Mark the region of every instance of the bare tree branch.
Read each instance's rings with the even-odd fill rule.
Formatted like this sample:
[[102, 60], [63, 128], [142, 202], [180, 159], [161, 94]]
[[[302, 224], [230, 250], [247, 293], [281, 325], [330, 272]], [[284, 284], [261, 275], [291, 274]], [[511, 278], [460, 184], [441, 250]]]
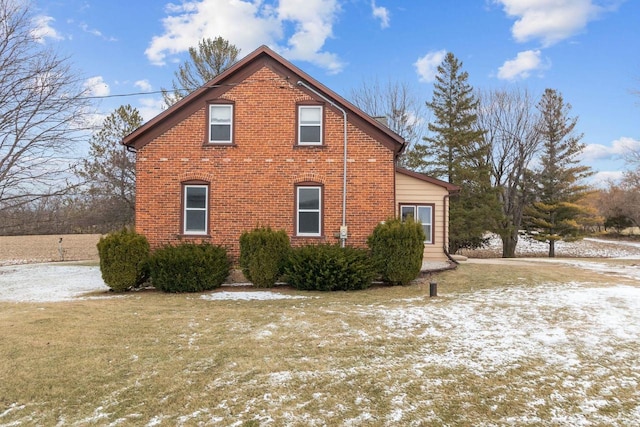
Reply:
[[[370, 116], [386, 118], [388, 127], [403, 138], [408, 144], [405, 153], [410, 152], [413, 146], [422, 139], [426, 131], [427, 120], [425, 120], [426, 109], [424, 103], [419, 101], [407, 83], [390, 80], [382, 84], [378, 79], [368, 82], [363, 82], [359, 88], [352, 89], [350, 94], [352, 102]], [[401, 158], [400, 163], [404, 165], [406, 159]]]
[[34, 38], [31, 16], [27, 4], [10, 0], [0, 0], [0, 211], [14, 208], [41, 198], [65, 192], [69, 184], [65, 179], [70, 171], [73, 153], [84, 137], [79, 130], [88, 111], [88, 101], [83, 99], [84, 91], [80, 79], [73, 74], [66, 58], [61, 57]]
[[503, 257], [514, 257], [518, 238], [518, 231], [521, 227], [524, 207], [527, 202], [526, 197], [527, 171], [534, 156], [539, 149], [541, 140], [538, 123], [540, 119], [534, 101], [526, 90], [514, 89], [510, 90], [493, 90], [479, 93], [478, 126], [486, 131], [484, 136], [486, 143], [490, 145], [490, 162], [492, 166], [492, 175], [493, 185], [498, 188], [503, 217], [498, 227], [503, 243]]

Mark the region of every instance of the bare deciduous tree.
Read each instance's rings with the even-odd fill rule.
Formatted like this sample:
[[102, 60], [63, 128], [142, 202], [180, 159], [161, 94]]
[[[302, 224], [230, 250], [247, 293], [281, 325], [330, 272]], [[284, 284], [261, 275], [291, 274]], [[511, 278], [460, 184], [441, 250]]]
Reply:
[[605, 216], [609, 223], [616, 222], [624, 223], [625, 219], [629, 220], [636, 226], [640, 226], [640, 148], [632, 147], [628, 147], [624, 155], [624, 159], [628, 167], [619, 183], [610, 182], [607, 188], [600, 193], [600, 202], [598, 207], [601, 215]]
[[408, 143], [403, 155], [399, 160], [400, 165], [410, 168], [409, 155], [415, 143], [421, 140], [426, 130], [425, 110], [424, 103], [419, 101], [407, 83], [390, 80], [383, 84], [376, 79], [370, 82], [363, 82], [360, 88], [352, 89], [350, 95], [353, 103], [369, 115], [375, 117], [385, 117], [389, 128], [403, 138]]
[[37, 38], [31, 14], [25, 1], [0, 0], [0, 212], [12, 209], [51, 195], [62, 194], [70, 187], [64, 178], [70, 169], [71, 155], [81, 141], [82, 135], [78, 131], [82, 124], [88, 105], [80, 79], [74, 75], [66, 58], [60, 57]]
[[502, 240], [502, 257], [514, 257], [518, 238], [518, 232], [522, 224], [523, 213], [527, 200], [527, 171], [534, 156], [540, 146], [539, 115], [536, 109], [535, 102], [526, 90], [510, 89], [488, 91], [479, 94], [478, 126], [486, 131], [484, 135], [486, 143], [490, 145], [490, 159], [493, 184], [499, 191], [498, 195], [502, 211], [502, 217], [497, 226], [497, 230]]

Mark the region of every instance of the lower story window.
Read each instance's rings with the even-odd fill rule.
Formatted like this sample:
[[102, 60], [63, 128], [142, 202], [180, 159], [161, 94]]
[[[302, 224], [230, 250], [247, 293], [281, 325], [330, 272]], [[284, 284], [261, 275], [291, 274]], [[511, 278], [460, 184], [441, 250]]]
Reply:
[[183, 215], [184, 219], [183, 226], [183, 230], [184, 234], [207, 234], [208, 212], [208, 185], [184, 185], [184, 199], [183, 203], [184, 209]]
[[416, 221], [420, 222], [423, 228], [426, 238], [425, 243], [433, 243], [432, 227], [433, 215], [433, 206], [429, 205], [400, 205], [400, 212], [402, 221], [412, 218]]
[[322, 202], [321, 187], [317, 186], [298, 186], [296, 189], [296, 235], [301, 236], [321, 236], [321, 204]]

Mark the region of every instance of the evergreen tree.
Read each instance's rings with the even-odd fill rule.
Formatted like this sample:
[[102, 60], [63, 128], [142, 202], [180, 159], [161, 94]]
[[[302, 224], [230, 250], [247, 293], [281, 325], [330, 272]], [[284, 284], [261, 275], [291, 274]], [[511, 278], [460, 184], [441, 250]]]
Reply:
[[205, 83], [223, 72], [237, 62], [240, 49], [222, 37], [217, 37], [213, 39], [206, 38], [201, 40], [197, 47], [191, 47], [188, 49], [189, 59], [182, 64], [174, 74], [175, 77], [172, 83], [173, 90], [162, 89], [165, 103], [169, 107]]
[[142, 124], [143, 120], [137, 109], [128, 104], [119, 107], [105, 119], [101, 129], [93, 135], [90, 144], [89, 157], [83, 161], [77, 171], [77, 175], [82, 178], [88, 189], [89, 195], [96, 200], [100, 201], [101, 210], [110, 213], [104, 220], [112, 224], [114, 228], [130, 225], [133, 221], [135, 209], [135, 154], [128, 151], [126, 147], [121, 144], [122, 138], [132, 132]]
[[427, 174], [444, 179], [461, 187], [460, 193], [451, 199], [450, 208], [449, 247], [452, 254], [463, 248], [478, 248], [484, 243], [483, 235], [494, 227], [499, 214], [497, 193], [491, 186], [491, 169], [489, 163], [489, 146], [483, 139], [484, 130], [478, 128], [476, 111], [478, 104], [472, 86], [467, 82], [469, 73], [462, 71], [462, 64], [452, 53], [448, 53], [442, 64], [438, 67], [432, 100], [426, 104], [432, 111], [434, 119], [428, 126], [430, 135], [423, 138], [424, 143], [416, 144], [412, 156], [412, 164]]
[[540, 166], [535, 172], [536, 193], [535, 200], [526, 210], [528, 228], [535, 240], [549, 242], [549, 257], [555, 257], [555, 242], [559, 240], [571, 241], [580, 238], [579, 220], [584, 216], [588, 216], [590, 211], [578, 202], [588, 194], [588, 188], [580, 182], [593, 173], [588, 166], [580, 165], [578, 157], [585, 145], [580, 142], [582, 135], [574, 133], [578, 118], [569, 116], [571, 106], [564, 102], [562, 95], [553, 89], [546, 89], [538, 105], [541, 116], [540, 133], [543, 144], [543, 151], [540, 161]]

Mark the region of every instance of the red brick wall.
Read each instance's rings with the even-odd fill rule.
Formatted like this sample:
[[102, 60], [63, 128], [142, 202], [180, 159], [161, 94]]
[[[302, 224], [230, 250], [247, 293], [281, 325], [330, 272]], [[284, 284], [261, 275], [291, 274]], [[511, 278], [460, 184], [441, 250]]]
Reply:
[[[297, 86], [286, 81], [265, 66], [224, 94], [222, 98], [234, 101], [234, 146], [204, 145], [206, 113], [205, 103], [198, 111], [140, 149], [137, 156], [137, 195], [136, 230], [148, 237], [152, 247], [180, 241], [206, 241], [225, 246], [235, 258], [239, 253], [239, 238], [242, 232], [260, 225], [268, 225], [276, 229], [285, 229], [295, 245], [310, 242], [340, 242], [334, 235], [338, 233], [342, 220], [343, 115], [325, 104], [324, 147], [296, 147], [296, 102], [312, 100]], [[378, 222], [394, 215], [394, 156], [391, 151], [349, 123], [348, 130], [347, 245], [366, 246], [366, 239]], [[202, 180], [210, 182], [209, 237], [181, 236], [181, 183], [188, 180]], [[295, 183], [313, 181], [323, 183], [323, 238], [295, 238]]]

